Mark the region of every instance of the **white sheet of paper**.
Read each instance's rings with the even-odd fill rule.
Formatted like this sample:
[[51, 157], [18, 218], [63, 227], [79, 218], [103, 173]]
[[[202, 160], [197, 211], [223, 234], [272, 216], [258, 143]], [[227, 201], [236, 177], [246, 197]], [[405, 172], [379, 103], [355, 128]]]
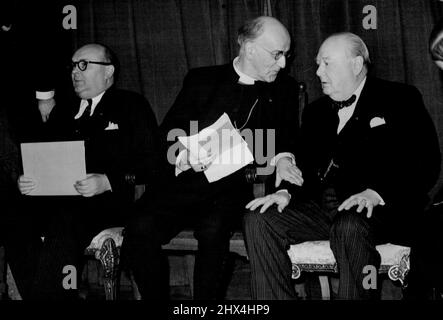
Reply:
[[36, 179], [37, 183], [36, 188], [28, 195], [80, 195], [73, 186], [75, 182], [86, 178], [86, 170], [84, 141], [65, 141], [61, 142], [21, 143], [22, 160], [24, 176]]
[[213, 182], [229, 175], [252, 162], [254, 158], [246, 142], [243, 138], [233, 126], [228, 116], [225, 112], [215, 123], [205, 128], [195, 135], [178, 138], [181, 143], [188, 149], [195, 158], [205, 158], [209, 154], [214, 155], [214, 159], [204, 173], [209, 182]]

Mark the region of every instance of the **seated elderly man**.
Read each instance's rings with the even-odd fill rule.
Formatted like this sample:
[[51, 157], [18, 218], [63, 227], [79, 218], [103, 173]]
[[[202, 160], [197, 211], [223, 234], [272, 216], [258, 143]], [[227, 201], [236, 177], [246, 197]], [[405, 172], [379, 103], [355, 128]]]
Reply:
[[[184, 79], [182, 88], [161, 126], [161, 137], [167, 148], [171, 148], [177, 141], [177, 136], [167, 141], [169, 133], [179, 131], [182, 136], [192, 134], [196, 123], [199, 131], [212, 124], [224, 114], [228, 115], [235, 127], [246, 136], [251, 132], [251, 139], [247, 141], [249, 149], [254, 150], [256, 165], [261, 165], [259, 156], [293, 152], [297, 134], [298, 96], [296, 80], [281, 71], [286, 65], [291, 41], [287, 29], [276, 19], [269, 17], [258, 17], [244, 23], [238, 33], [239, 56], [228, 64], [191, 69]], [[193, 227], [198, 244], [194, 273], [194, 299], [218, 299], [223, 295], [222, 276], [224, 260], [229, 251], [229, 239], [235, 224], [240, 225], [245, 201], [252, 196], [252, 188], [245, 180], [245, 171], [241, 169], [216, 181], [209, 182], [205, 175], [206, 170], [211, 169], [213, 158], [204, 156], [196, 159], [182, 151], [173, 161], [166, 161], [166, 150], [164, 154], [165, 164], [163, 193], [156, 201], [143, 197], [140, 202], [141, 206], [136, 215], [128, 224], [122, 250], [122, 257], [133, 271], [135, 279], [143, 299], [169, 299], [168, 266], [160, 245], [167, 243], [183, 229]], [[287, 171], [277, 160], [277, 170]], [[259, 140], [259, 131], [265, 139]], [[275, 153], [270, 149], [275, 145]], [[231, 163], [221, 161], [222, 165]]]
[[64, 288], [65, 266], [75, 266], [77, 271], [77, 278], [81, 277], [81, 259], [85, 248], [95, 234], [106, 228], [123, 225], [130, 212], [133, 199], [134, 183], [153, 183], [155, 176], [154, 170], [157, 166], [157, 124], [149, 104], [143, 96], [132, 92], [116, 89], [114, 85], [118, 64], [114, 54], [105, 46], [97, 44], [88, 44], [77, 50], [72, 57], [72, 69], [71, 74], [73, 89], [72, 96], [59, 98], [46, 123], [47, 127], [43, 139], [49, 141], [83, 140], [85, 145], [86, 167], [87, 176], [74, 184], [78, 196], [53, 196], [37, 197], [29, 195], [39, 182], [31, 177], [19, 176], [18, 186], [22, 196], [20, 208], [10, 223], [6, 249], [11, 268], [21, 295], [25, 299], [59, 299], [76, 297], [76, 283]]
[[375, 247], [381, 243], [409, 244], [414, 241], [417, 222], [421, 220], [428, 192], [438, 177], [440, 157], [437, 135], [418, 90], [412, 86], [382, 80], [368, 75], [369, 55], [366, 45], [357, 35], [350, 33], [339, 33], [328, 37], [320, 47], [316, 60], [318, 66], [317, 73], [325, 96], [309, 105], [304, 111], [301, 130], [301, 150], [292, 164], [296, 173], [298, 185], [287, 186], [292, 197], [283, 192], [272, 194], [252, 201], [246, 206], [252, 210], [245, 218], [245, 233], [251, 265], [253, 299], [295, 299], [296, 295], [291, 280], [291, 262], [286, 252], [290, 244], [314, 240], [330, 240], [330, 246], [337, 262], [340, 280], [338, 299], [371, 299], [379, 297], [378, 286], [365, 287], [363, 279], [367, 274], [364, 267], [371, 266], [378, 270], [382, 259]]

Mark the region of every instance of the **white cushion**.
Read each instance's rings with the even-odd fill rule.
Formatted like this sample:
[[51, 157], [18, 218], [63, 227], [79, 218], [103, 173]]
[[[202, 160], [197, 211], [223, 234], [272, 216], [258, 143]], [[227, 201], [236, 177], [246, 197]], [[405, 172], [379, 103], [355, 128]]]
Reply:
[[[308, 241], [295, 245], [291, 245], [288, 254], [293, 264], [329, 264], [334, 265], [336, 261], [332, 252], [329, 241]], [[410, 249], [411, 248], [388, 243], [386, 244], [375, 246], [381, 256], [381, 265], [393, 265], [398, 264], [403, 256], [410, 253]]]

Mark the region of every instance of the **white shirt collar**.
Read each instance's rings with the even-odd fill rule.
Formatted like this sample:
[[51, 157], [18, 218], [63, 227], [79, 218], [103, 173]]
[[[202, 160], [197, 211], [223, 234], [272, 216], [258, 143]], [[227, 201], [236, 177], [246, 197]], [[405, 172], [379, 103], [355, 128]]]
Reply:
[[338, 112], [339, 119], [340, 119], [338, 128], [337, 129], [337, 133], [339, 133], [343, 128], [352, 116], [355, 110], [356, 104], [357, 104], [363, 88], [365, 84], [367, 78], [366, 76], [357, 88], [353, 93], [353, 95], [357, 95], [355, 100], [350, 106], [342, 108]]
[[239, 76], [239, 82], [245, 84], [249, 85], [253, 85], [256, 80], [257, 79], [255, 79], [251, 77], [239, 70], [239, 69], [236, 65], [239, 59], [238, 55], [233, 61], [233, 67], [235, 71]]
[[[106, 91], [104, 91], [98, 95], [97, 96], [92, 98], [92, 100], [91, 111], [90, 116], [92, 116], [97, 105], [99, 103], [103, 96]], [[75, 116], [74, 118], [76, 119], [80, 118], [83, 114], [88, 105], [88, 103], [86, 99], [82, 99], [80, 105], [79, 111], [78, 112]]]
[[358, 101], [362, 90], [365, 84], [367, 78], [365, 75], [365, 77], [357, 88], [353, 94], [357, 95], [356, 96], [355, 102], [353, 103], [354, 107]]

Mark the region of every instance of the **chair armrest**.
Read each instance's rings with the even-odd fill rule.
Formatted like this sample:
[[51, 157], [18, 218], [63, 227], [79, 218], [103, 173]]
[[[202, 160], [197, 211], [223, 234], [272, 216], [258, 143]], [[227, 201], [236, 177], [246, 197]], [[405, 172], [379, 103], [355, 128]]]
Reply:
[[119, 247], [121, 246], [123, 240], [123, 236], [122, 233], [124, 228], [122, 227], [117, 227], [113, 228], [109, 228], [102, 231], [93, 238], [90, 244], [86, 249], [87, 252], [93, 252], [100, 251], [105, 241], [110, 238], [114, 240], [116, 246]]
[[253, 184], [253, 193], [255, 198], [262, 197], [266, 194], [265, 182], [266, 182], [269, 176], [270, 175], [258, 175], [257, 172], [257, 168], [254, 166], [248, 166], [245, 170], [245, 176], [247, 183]]

